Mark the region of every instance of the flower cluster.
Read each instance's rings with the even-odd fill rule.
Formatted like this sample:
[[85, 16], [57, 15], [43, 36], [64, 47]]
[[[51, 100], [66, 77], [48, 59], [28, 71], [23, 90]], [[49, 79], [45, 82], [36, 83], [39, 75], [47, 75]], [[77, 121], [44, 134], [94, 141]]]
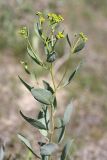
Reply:
[[65, 37], [63, 33], [64, 32], [58, 32], [57, 36], [56, 34], [57, 39], [60, 39]]
[[60, 15], [55, 14], [53, 13], [49, 13], [48, 16], [48, 18], [50, 22], [50, 24], [57, 24], [62, 21], [64, 20], [62, 16]]
[[25, 38], [28, 38], [28, 31], [27, 27], [23, 26], [25, 27], [23, 27], [19, 30], [19, 34]]
[[82, 32], [80, 33], [79, 34], [80, 38], [81, 37], [84, 42], [86, 42], [88, 39], [86, 35], [85, 36], [83, 32]]

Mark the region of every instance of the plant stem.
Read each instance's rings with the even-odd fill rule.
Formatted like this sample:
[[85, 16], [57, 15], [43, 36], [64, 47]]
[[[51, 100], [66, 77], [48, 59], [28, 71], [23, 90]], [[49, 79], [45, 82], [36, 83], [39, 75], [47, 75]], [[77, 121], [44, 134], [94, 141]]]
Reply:
[[51, 62], [50, 72], [52, 80], [52, 81], [54, 88], [54, 93], [56, 90], [55, 81], [54, 81], [53, 68], [53, 64]]
[[[49, 140], [50, 138], [50, 142], [52, 142], [52, 138], [54, 131], [54, 124], [53, 111], [53, 107], [54, 109], [53, 103], [50, 108], [50, 113], [51, 123], [51, 127], [50, 136]], [[53, 70], [53, 64], [51, 62], [50, 73], [51, 77], [54, 89], [54, 92], [56, 92], [56, 88], [54, 79]]]
[[76, 47], [80, 40], [80, 38], [78, 38], [76, 42], [72, 48], [71, 52], [72, 50], [72, 54], [73, 53]]
[[59, 83], [56, 88], [57, 89], [58, 89], [62, 82], [67, 72], [67, 68], [66, 68], [64, 73]]
[[[51, 143], [53, 141], [54, 129], [54, 115], [53, 110], [54, 108], [53, 103], [50, 108], [50, 116], [51, 120], [50, 118], [51, 125], [50, 123], [51, 127], [50, 132], [49, 142]], [[55, 94], [56, 93], [56, 89], [54, 77], [53, 70], [53, 65], [51, 62], [50, 73], [51, 77], [54, 89]], [[49, 159], [49, 160], [53, 159], [52, 158], [50, 154]]]

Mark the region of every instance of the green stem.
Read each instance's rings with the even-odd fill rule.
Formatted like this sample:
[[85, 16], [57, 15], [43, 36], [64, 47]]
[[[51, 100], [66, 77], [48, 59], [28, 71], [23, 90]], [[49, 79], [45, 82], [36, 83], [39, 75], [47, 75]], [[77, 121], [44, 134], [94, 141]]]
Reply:
[[59, 88], [67, 72], [67, 68], [66, 68], [64, 73], [61, 79], [56, 88], [57, 90]]
[[51, 62], [50, 72], [53, 84], [54, 88], [54, 92], [56, 92], [56, 88], [54, 79], [53, 68], [53, 64]]
[[73, 53], [76, 47], [80, 40], [80, 38], [78, 38], [78, 39], [74, 45], [71, 51], [73, 52], [71, 53]]
[[[54, 115], [53, 110], [54, 108], [53, 103], [50, 108], [50, 116], [51, 120], [50, 118], [51, 125], [50, 123], [51, 127], [50, 132], [49, 142], [51, 143], [53, 141], [54, 129]], [[55, 94], [56, 92], [56, 88], [54, 78], [53, 69], [53, 65], [51, 62], [50, 73], [51, 77], [54, 89]], [[50, 154], [49, 159], [49, 160], [53, 159], [52, 158]]]
[[52, 142], [54, 130], [54, 125], [53, 112], [53, 106], [52, 104], [50, 113], [51, 119], [51, 129], [50, 138], [50, 142]]
[[[54, 129], [54, 115], [53, 110], [54, 108], [53, 103], [50, 108], [50, 116], [51, 120], [50, 118], [51, 124], [50, 134], [49, 141], [52, 142], [53, 141]], [[53, 85], [54, 89], [54, 93], [56, 93], [56, 87], [54, 77], [53, 68], [53, 64], [51, 63], [50, 69], [50, 73]], [[54, 43], [54, 39], [53, 41], [54, 35], [54, 29], [52, 29], [52, 35], [51, 39], [52, 45], [51, 43], [52, 47], [53, 49]], [[49, 160], [53, 159], [52, 158], [50, 154], [49, 159]]]

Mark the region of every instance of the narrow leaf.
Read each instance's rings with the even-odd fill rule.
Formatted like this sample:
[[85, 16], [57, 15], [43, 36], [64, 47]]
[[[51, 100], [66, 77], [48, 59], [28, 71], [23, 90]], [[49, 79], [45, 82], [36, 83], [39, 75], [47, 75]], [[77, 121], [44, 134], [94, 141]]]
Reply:
[[68, 155], [73, 142], [72, 140], [68, 140], [63, 149], [62, 152], [60, 159], [61, 160], [65, 160], [67, 156]]
[[45, 106], [41, 109], [43, 109], [44, 115], [44, 121], [47, 129], [48, 131], [49, 126], [50, 114], [47, 106]]
[[32, 91], [30, 90], [34, 87], [32, 87], [25, 82], [20, 76], [18, 76], [20, 80], [29, 91]]
[[45, 89], [49, 90], [53, 95], [54, 93], [54, 92], [52, 88], [49, 83], [44, 80], [43, 81], [43, 82]]
[[56, 152], [58, 149], [59, 148], [57, 144], [53, 143], [48, 143], [50, 144], [43, 145], [40, 149], [40, 154], [43, 156], [48, 156]]
[[43, 64], [39, 57], [38, 57], [36, 53], [32, 53], [34, 52], [28, 47], [27, 48], [28, 54], [38, 65], [43, 66]]
[[67, 81], [64, 85], [64, 87], [67, 86], [70, 82], [71, 84], [71, 82], [79, 68], [81, 63], [76, 67], [76, 68], [71, 74]]
[[61, 143], [64, 137], [65, 133], [65, 126], [64, 126], [62, 127], [61, 128], [61, 129], [58, 140], [58, 143]]
[[32, 91], [31, 92], [34, 98], [41, 103], [48, 105], [51, 105], [53, 102], [54, 97], [53, 96], [51, 92], [45, 89], [39, 89], [41, 88], [36, 89], [34, 88], [30, 90]]
[[18, 134], [18, 137], [27, 147], [36, 157], [40, 159], [40, 158], [37, 154], [36, 155], [32, 149], [30, 142], [22, 135], [20, 134]]
[[63, 123], [64, 125], [68, 124], [68, 121], [69, 123], [73, 110], [73, 106], [71, 102], [67, 107], [64, 114]]
[[55, 96], [54, 99], [53, 104], [55, 110], [57, 107], [57, 100]]
[[38, 116], [38, 120], [44, 124], [46, 128], [46, 130], [43, 130], [39, 129], [40, 133], [44, 136], [46, 137], [48, 133], [47, 131], [49, 127], [49, 116], [50, 118], [49, 114], [48, 107], [44, 105], [42, 108], [43, 109], [39, 112]]
[[41, 124], [43, 123], [39, 121], [31, 118], [27, 117], [20, 111], [21, 116], [29, 123], [33, 126], [39, 129], [43, 129], [46, 130], [46, 128], [44, 124]]
[[40, 38], [42, 36], [42, 32], [41, 27], [40, 29], [38, 22], [37, 24], [37, 28]]
[[66, 38], [68, 43], [71, 48], [71, 43], [68, 35], [67, 33]]
[[64, 125], [62, 120], [60, 120], [60, 126], [61, 126], [58, 130], [58, 143], [61, 143], [64, 137], [65, 131], [65, 125]]

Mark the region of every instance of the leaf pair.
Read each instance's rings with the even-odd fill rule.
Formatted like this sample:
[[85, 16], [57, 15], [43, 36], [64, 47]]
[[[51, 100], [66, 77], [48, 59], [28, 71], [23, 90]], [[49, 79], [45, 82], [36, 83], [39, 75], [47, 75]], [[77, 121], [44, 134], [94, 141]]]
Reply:
[[[24, 85], [31, 93], [35, 99], [41, 103], [48, 105], [52, 105], [52, 104], [54, 101], [54, 97], [52, 93], [52, 91], [47, 90], [50, 88], [46, 89], [36, 88], [32, 87], [28, 84], [19, 76], [19, 78]], [[49, 85], [48, 86], [49, 88]]]

